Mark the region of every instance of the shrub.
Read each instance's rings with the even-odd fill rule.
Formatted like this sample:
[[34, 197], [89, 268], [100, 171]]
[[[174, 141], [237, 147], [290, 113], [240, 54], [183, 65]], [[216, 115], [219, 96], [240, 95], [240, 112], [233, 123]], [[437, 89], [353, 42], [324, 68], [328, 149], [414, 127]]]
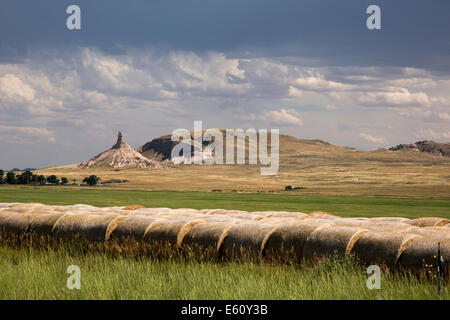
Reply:
[[17, 182], [16, 174], [13, 172], [8, 172], [6, 176], [6, 182], [9, 184], [16, 184]]
[[90, 175], [92, 176], [86, 177], [83, 179], [83, 183], [85, 183], [91, 186], [96, 185], [100, 180], [100, 178], [95, 175]]
[[19, 175], [17, 175], [17, 183], [22, 184], [27, 184], [31, 183], [33, 175], [34, 174], [30, 171], [26, 171]]
[[47, 182], [55, 184], [58, 184], [59, 182], [59, 180], [56, 175], [51, 175], [47, 177]]
[[68, 183], [68, 179], [66, 177], [62, 177], [61, 180], [61, 181], [63, 184], [67, 184]]
[[285, 187], [285, 191], [289, 191], [293, 190], [292, 186], [290, 185], [286, 186]]

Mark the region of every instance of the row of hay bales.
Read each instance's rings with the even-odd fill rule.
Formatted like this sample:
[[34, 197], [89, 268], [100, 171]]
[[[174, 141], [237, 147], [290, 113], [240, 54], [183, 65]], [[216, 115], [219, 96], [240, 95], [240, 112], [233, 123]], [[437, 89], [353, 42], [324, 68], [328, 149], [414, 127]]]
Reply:
[[0, 229], [5, 236], [29, 234], [40, 237], [45, 236], [53, 239], [74, 240], [90, 242], [114, 241], [118, 243], [124, 243], [130, 239], [146, 243], [153, 243], [177, 248], [196, 247], [214, 250], [218, 255], [238, 257], [245, 254], [264, 256], [277, 256], [289, 250], [298, 261], [318, 259], [336, 254], [346, 255], [353, 254], [365, 262], [419, 268], [425, 263], [433, 263], [437, 254], [437, 244], [440, 243], [441, 253], [446, 262], [450, 260], [450, 219], [424, 217], [426, 218], [411, 219], [396, 217], [362, 218], [343, 218], [322, 212], [310, 213], [270, 211], [256, 212], [217, 209], [211, 210], [156, 208], [144, 208], [140, 206], [99, 208], [87, 205], [51, 206], [40, 204], [0, 203]]

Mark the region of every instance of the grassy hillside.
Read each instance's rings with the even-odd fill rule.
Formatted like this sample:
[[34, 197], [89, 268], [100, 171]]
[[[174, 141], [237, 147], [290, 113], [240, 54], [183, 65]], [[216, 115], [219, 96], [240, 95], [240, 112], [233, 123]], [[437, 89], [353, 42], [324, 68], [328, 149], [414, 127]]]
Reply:
[[280, 168], [277, 176], [262, 176], [258, 165], [189, 165], [173, 166], [163, 169], [76, 169], [73, 165], [37, 170], [38, 174], [63, 176], [81, 182], [83, 177], [94, 173], [104, 180], [124, 179], [129, 181], [115, 186], [116, 188], [158, 190], [199, 191], [209, 191], [213, 190], [254, 192], [258, 191], [269, 192], [283, 191], [286, 185], [301, 186], [307, 188], [297, 192], [304, 194], [370, 195], [421, 197], [450, 197], [450, 158], [403, 150], [399, 151], [380, 150], [374, 151], [361, 151], [350, 148], [334, 146], [320, 140], [302, 140], [282, 135], [280, 139]]

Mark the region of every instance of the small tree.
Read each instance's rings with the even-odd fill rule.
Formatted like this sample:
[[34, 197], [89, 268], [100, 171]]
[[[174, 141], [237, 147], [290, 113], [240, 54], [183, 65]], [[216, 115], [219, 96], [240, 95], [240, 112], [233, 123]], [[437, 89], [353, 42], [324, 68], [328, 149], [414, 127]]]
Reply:
[[17, 183], [23, 184], [27, 184], [31, 183], [33, 177], [33, 173], [30, 171], [26, 171], [21, 174], [17, 176]]
[[62, 177], [61, 180], [61, 181], [63, 184], [67, 184], [68, 183], [68, 179], [66, 177]]
[[45, 176], [43, 175], [38, 175], [37, 178], [37, 183], [38, 181], [41, 185], [45, 184], [46, 180]]
[[15, 184], [17, 183], [16, 174], [13, 172], [8, 172], [6, 176], [6, 182], [9, 184]]
[[47, 182], [54, 184], [58, 184], [59, 182], [59, 180], [56, 175], [51, 175], [47, 177]]
[[5, 171], [1, 169], [0, 170], [0, 184], [2, 184], [3, 183], [3, 179]]
[[95, 175], [90, 175], [92, 176], [86, 177], [83, 179], [83, 183], [86, 183], [91, 186], [96, 185], [100, 180], [100, 178]]

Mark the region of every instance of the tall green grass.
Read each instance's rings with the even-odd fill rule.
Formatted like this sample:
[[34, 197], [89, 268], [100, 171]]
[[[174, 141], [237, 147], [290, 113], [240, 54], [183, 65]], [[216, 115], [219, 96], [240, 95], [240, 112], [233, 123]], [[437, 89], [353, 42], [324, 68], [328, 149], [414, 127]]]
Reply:
[[[324, 261], [313, 266], [280, 265], [267, 263], [254, 263], [250, 260], [241, 263], [229, 262], [187, 261], [178, 256], [168, 257], [164, 259], [153, 259], [143, 256], [131, 258], [124, 255], [113, 255], [94, 251], [84, 252], [80, 250], [57, 250], [14, 248], [1, 244], [0, 249], [0, 299], [284, 299], [449, 299], [448, 290], [439, 297], [435, 282], [411, 276], [382, 272], [381, 290], [370, 290], [366, 287], [367, 275], [364, 268], [347, 258], [341, 258]], [[66, 286], [68, 265], [78, 265], [81, 270], [81, 289], [69, 290]]]

